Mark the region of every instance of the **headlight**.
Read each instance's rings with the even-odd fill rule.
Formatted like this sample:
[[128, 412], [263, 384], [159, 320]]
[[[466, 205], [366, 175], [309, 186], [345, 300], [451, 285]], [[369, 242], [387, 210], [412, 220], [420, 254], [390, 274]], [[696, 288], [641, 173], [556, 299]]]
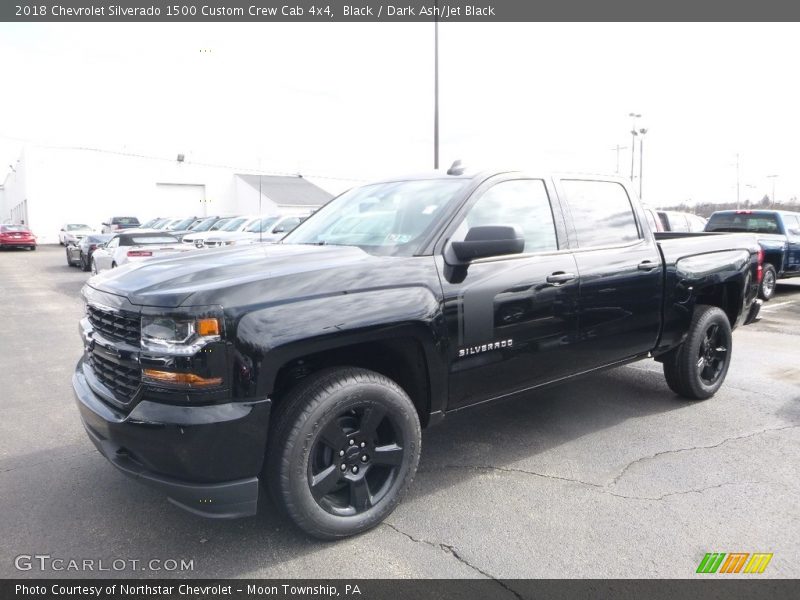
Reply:
[[217, 318], [177, 319], [158, 316], [143, 316], [141, 330], [141, 347], [146, 350], [177, 355], [191, 355], [195, 353], [208, 343], [221, 340], [222, 324], [221, 319]]

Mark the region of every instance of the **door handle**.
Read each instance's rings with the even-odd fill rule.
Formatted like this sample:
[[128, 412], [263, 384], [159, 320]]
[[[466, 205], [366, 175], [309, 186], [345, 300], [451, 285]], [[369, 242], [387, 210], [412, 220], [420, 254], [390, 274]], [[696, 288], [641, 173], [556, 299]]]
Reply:
[[646, 260], [639, 263], [638, 268], [639, 270], [648, 271], [658, 268], [660, 266], [659, 263], [654, 263], [648, 260]]
[[558, 272], [554, 272], [546, 277], [546, 282], [553, 284], [560, 285], [575, 279], [575, 275], [572, 273]]

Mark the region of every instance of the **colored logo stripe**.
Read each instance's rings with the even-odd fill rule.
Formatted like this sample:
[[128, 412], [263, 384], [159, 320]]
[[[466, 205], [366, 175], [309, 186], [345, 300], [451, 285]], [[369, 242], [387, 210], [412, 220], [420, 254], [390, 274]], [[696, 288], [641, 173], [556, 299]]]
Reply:
[[744, 571], [746, 573], [763, 573], [773, 556], [772, 553], [757, 553], [753, 554]]
[[697, 569], [696, 573], [716, 573], [726, 554], [724, 553], [707, 553], [704, 557]]
[[697, 568], [696, 573], [713, 574], [718, 572], [722, 574], [736, 574], [742, 572], [752, 574], [762, 574], [773, 557], [773, 553], [756, 553], [752, 554], [746, 553], [706, 553]]

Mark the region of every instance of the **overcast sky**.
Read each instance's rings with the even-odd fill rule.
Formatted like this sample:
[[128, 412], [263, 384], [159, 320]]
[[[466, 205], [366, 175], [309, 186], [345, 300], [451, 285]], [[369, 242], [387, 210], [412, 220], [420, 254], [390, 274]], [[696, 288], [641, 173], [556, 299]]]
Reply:
[[[0, 62], [3, 66], [0, 96], [0, 165], [15, 161], [22, 141], [127, 151], [171, 157], [181, 152], [190, 160], [248, 168], [363, 179], [432, 167], [433, 24], [4, 24], [0, 25]], [[756, 200], [771, 192], [774, 173], [778, 200], [800, 194], [800, 128], [797, 66], [798, 24], [468, 24], [440, 24], [441, 162], [445, 165], [460, 157], [471, 165], [613, 173], [617, 167], [616, 145], [620, 144], [620, 173], [630, 175], [630, 111], [642, 113], [638, 126], [649, 130], [644, 140], [644, 199], [655, 205], [736, 199], [736, 153], [741, 161], [741, 197]], [[346, 184], [329, 179], [332, 192]]]

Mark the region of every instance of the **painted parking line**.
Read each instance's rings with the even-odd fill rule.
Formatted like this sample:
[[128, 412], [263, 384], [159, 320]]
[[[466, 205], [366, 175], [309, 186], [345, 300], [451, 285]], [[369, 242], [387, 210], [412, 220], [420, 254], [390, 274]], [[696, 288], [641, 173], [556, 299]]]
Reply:
[[770, 303], [770, 304], [761, 308], [762, 312], [768, 310], [770, 310], [789, 305], [792, 305], [796, 303], [793, 301], [785, 301], [787, 302], [783, 302], [774, 304]]

